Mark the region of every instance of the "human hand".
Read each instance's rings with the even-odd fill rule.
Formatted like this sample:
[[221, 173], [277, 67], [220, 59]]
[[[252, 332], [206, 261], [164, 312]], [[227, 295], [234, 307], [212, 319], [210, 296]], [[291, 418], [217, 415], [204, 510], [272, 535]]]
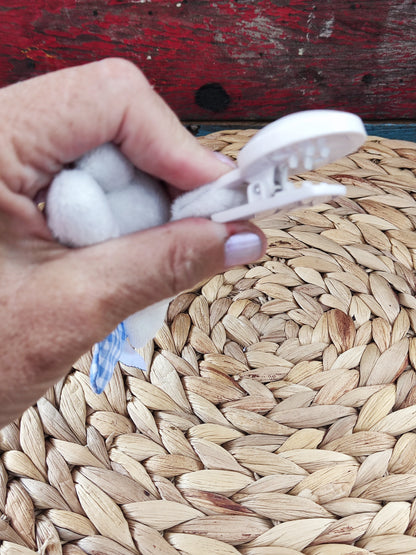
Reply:
[[201, 146], [183, 127], [168, 107], [153, 90], [140, 71], [124, 60], [108, 59], [99, 62], [46, 75], [0, 90], [0, 284], [0, 339], [2, 346], [0, 409], [0, 427], [18, 416], [69, 370], [72, 364], [95, 343], [101, 340], [129, 315], [164, 298], [170, 297], [235, 264], [253, 261], [264, 253], [265, 239], [258, 229], [248, 223], [218, 224], [202, 219], [182, 220], [82, 249], [69, 249], [55, 242], [42, 215], [36, 207], [36, 200], [58, 171], [87, 151], [107, 141], [113, 141], [137, 167], [165, 181], [178, 190], [188, 190], [216, 179], [229, 168]]

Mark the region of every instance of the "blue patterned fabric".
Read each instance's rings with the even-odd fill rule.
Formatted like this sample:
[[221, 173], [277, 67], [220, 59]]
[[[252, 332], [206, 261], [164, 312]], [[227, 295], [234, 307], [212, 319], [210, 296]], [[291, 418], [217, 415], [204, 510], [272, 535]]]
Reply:
[[90, 381], [93, 391], [98, 394], [102, 393], [109, 382], [113, 374], [115, 366], [120, 358], [123, 349], [123, 345], [127, 337], [124, 325], [122, 322], [113, 332], [102, 341], [94, 346], [93, 358], [90, 370]]

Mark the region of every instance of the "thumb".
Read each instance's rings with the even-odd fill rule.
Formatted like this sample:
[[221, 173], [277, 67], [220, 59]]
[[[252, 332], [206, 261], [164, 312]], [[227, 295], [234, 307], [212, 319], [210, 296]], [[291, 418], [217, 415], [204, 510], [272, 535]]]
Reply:
[[[32, 265], [24, 271], [16, 282], [16, 293], [9, 298], [11, 316], [3, 330], [4, 343], [7, 347], [6, 364], [3, 368], [3, 387], [0, 393], [0, 426], [10, 421], [22, 412], [68, 371], [72, 364], [95, 343], [103, 339], [126, 317], [162, 299], [168, 298], [231, 266], [253, 261], [259, 258], [265, 250], [265, 238], [259, 229], [248, 223], [217, 224], [205, 219], [186, 219], [82, 249], [69, 249], [59, 246], [47, 249], [44, 262]], [[21, 348], [22, 339], [19, 330], [24, 333], [25, 347]], [[18, 268], [22, 260], [15, 259]]]
[[163, 299], [171, 297], [232, 266], [255, 261], [262, 256], [266, 247], [265, 237], [258, 228], [247, 222], [221, 225], [205, 219], [185, 219], [90, 247], [70, 252], [70, 256], [78, 258], [76, 264], [69, 263], [69, 271], [78, 274], [73, 276], [72, 283], [78, 283], [82, 277], [83, 285], [82, 296], [93, 300], [93, 305], [89, 303], [82, 303], [86, 308], [85, 321], [95, 320], [88, 328], [95, 331], [92, 342], [101, 339], [121, 321], [131, 314]]

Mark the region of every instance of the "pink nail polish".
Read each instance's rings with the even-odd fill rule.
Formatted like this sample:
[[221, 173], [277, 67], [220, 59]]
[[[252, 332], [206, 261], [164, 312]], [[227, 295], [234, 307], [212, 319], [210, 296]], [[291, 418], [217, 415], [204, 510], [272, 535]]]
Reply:
[[231, 267], [236, 265], [249, 263], [255, 261], [261, 257], [263, 250], [262, 239], [254, 233], [246, 232], [242, 232], [231, 236], [225, 243], [225, 261], [226, 267]]
[[220, 152], [213, 151], [212, 153], [218, 160], [232, 168], [235, 169], [237, 166], [236, 162], [229, 157]]

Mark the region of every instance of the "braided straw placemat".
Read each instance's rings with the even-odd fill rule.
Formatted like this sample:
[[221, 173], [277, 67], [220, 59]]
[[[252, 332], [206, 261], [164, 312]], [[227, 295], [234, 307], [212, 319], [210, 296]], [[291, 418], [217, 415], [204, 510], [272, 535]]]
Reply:
[[[313, 208], [269, 216], [259, 222], [269, 240], [267, 255], [255, 265], [237, 267], [211, 279], [196, 291], [183, 293], [171, 303], [166, 324], [154, 341], [143, 350], [151, 372], [120, 366], [104, 395], [93, 395], [88, 382], [89, 354], [78, 361], [71, 373], [22, 417], [1, 431], [0, 493], [2, 554], [106, 554], [279, 555], [416, 554], [416, 307], [415, 292], [416, 220], [416, 144], [372, 137], [358, 153], [302, 177], [346, 184], [347, 197]], [[201, 140], [205, 145], [234, 156], [255, 131], [218, 132]]]

